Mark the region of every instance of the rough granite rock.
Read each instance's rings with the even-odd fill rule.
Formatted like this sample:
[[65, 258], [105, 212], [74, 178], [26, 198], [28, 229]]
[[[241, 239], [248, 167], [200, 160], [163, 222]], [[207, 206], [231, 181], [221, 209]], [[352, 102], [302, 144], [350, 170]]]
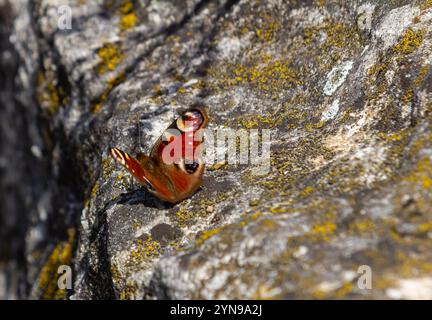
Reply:
[[[432, 0], [413, 0], [207, 1], [49, 0], [27, 1], [1, 1], [0, 6], [1, 25], [0, 142], [1, 209], [0, 216], [0, 298], [145, 299], [199, 298], [204, 299], [367, 298], [377, 299], [432, 298]], [[254, 175], [250, 165], [214, 165], [207, 168], [203, 188], [192, 197], [176, 205], [165, 204], [147, 192], [110, 158], [107, 149], [113, 145], [130, 152], [147, 152], [179, 111], [197, 103], [208, 107], [211, 128], [271, 129], [271, 170], [266, 175]], [[57, 267], [65, 264], [73, 266], [74, 289], [66, 291], [57, 288]], [[58, 6], [67, 4], [72, 8], [72, 30], [58, 29]], [[357, 285], [362, 264], [371, 267], [373, 289], [362, 289]]]

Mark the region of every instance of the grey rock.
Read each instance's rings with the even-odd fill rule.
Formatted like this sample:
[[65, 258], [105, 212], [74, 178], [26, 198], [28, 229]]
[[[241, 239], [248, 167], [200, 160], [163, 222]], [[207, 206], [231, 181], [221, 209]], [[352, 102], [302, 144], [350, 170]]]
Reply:
[[[1, 66], [5, 79], [0, 89], [1, 135], [0, 298], [143, 299], [200, 298], [204, 299], [327, 298], [432, 298], [430, 286], [432, 266], [432, 75], [430, 62], [432, 55], [432, 5], [429, 0], [361, 1], [114, 1], [92, 2], [67, 1], [72, 10], [72, 30], [59, 30], [57, 24], [58, 0], [30, 1], [0, 1], [1, 24]], [[271, 129], [271, 171], [263, 175], [255, 175], [250, 165], [209, 166], [200, 192], [177, 205], [166, 204], [148, 193], [109, 157], [108, 148], [115, 146], [132, 153], [149, 151], [155, 141], [180, 111], [196, 103], [207, 106], [211, 128]], [[57, 267], [63, 264], [73, 265], [74, 289], [66, 292], [57, 288]], [[373, 289], [360, 289], [361, 266], [369, 266], [373, 276]]]

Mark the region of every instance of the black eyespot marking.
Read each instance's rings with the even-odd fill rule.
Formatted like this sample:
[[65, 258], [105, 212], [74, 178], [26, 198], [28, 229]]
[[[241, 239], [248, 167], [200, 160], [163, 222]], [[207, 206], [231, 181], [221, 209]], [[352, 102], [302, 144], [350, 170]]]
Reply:
[[185, 168], [187, 172], [191, 174], [195, 172], [198, 168], [199, 167], [199, 163], [195, 162], [194, 162], [190, 164], [185, 164]]

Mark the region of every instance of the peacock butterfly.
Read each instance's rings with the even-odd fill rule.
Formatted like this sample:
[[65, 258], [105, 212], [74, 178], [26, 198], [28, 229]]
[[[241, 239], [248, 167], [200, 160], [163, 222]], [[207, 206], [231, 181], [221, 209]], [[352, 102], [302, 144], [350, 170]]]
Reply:
[[194, 107], [184, 112], [170, 125], [156, 142], [153, 147], [149, 156], [142, 153], [137, 154], [135, 158], [124, 151], [117, 148], [110, 148], [110, 154], [116, 161], [122, 165], [142, 184], [152, 193], [161, 199], [173, 203], [177, 203], [194, 194], [201, 185], [204, 168], [204, 163], [202, 159], [203, 130], [206, 126], [208, 122], [208, 117], [204, 109], [200, 107]]

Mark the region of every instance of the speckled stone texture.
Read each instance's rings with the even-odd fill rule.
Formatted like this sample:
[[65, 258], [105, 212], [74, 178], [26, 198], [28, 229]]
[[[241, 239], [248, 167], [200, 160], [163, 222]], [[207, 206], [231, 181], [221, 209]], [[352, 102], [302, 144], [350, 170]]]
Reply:
[[[1, 173], [0, 297], [12, 298], [133, 299], [161, 299], [172, 298], [229, 299], [344, 298], [367, 299], [432, 298], [432, 0], [350, 1], [313, 0], [305, 1], [112, 1], [67, 0], [5, 1], [0, 1], [0, 14], [8, 18], [1, 22], [1, 67], [7, 81], [1, 84]], [[176, 206], [161, 202], [137, 184], [107, 153], [112, 145], [133, 153], [148, 152], [157, 138], [179, 112], [196, 103], [207, 106], [210, 119], [209, 128], [271, 129], [271, 171], [263, 175], [253, 174], [251, 165], [214, 165], [207, 168], [201, 191]], [[66, 292], [57, 288], [57, 268], [64, 263], [73, 266], [74, 289]], [[58, 6], [67, 4], [72, 8], [72, 30], [58, 29]], [[372, 272], [372, 290], [359, 288], [359, 266], [368, 265]]]

